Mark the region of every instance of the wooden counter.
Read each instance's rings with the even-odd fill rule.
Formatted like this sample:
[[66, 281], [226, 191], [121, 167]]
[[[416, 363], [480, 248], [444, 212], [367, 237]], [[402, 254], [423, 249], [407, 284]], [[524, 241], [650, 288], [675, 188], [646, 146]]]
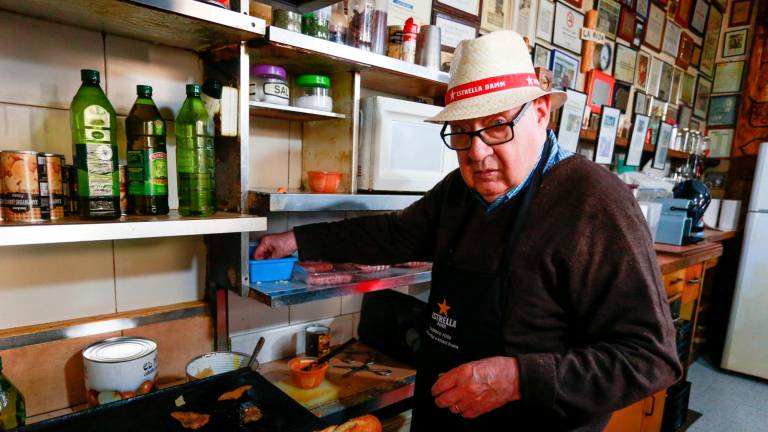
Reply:
[[704, 241], [695, 245], [691, 245], [682, 247], [668, 247], [668, 245], [656, 245], [656, 250], [657, 260], [662, 274], [666, 274], [681, 270], [696, 264], [709, 261], [717, 258], [721, 256], [723, 252], [723, 248], [721, 243]]

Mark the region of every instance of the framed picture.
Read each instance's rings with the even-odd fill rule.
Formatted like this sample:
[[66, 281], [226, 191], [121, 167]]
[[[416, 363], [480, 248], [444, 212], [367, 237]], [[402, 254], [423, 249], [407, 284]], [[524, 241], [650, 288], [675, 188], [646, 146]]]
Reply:
[[583, 7], [583, 0], [565, 0], [566, 2], [570, 4], [574, 7], [580, 9]]
[[434, 0], [434, 6], [441, 8], [446, 11], [454, 14], [460, 16], [464, 15], [463, 18], [468, 19], [473, 19], [477, 20], [479, 18], [481, 9], [481, 0]]
[[613, 99], [613, 94], [615, 79], [608, 75], [597, 70], [591, 70], [587, 75], [586, 91], [588, 96], [587, 99], [587, 104], [593, 113], [597, 113], [601, 112], [601, 106], [605, 105], [609, 107]]
[[630, 84], [616, 82], [614, 86], [612, 106], [619, 109], [622, 113], [626, 113], [628, 108], [631, 86]]
[[648, 84], [646, 89], [646, 93], [654, 97], [658, 97], [658, 93], [660, 84], [662, 65], [663, 62], [660, 59], [653, 57], [651, 63], [648, 76]]
[[506, 20], [508, 11], [510, 10], [510, 4], [511, 0], [487, 0], [482, 2], [481, 15], [481, 30], [489, 32], [503, 30]]
[[625, 164], [628, 166], [639, 166], [641, 161], [643, 151], [648, 129], [650, 118], [642, 114], [635, 114], [629, 142], [629, 147], [627, 153], [627, 158]]
[[539, 0], [539, 6], [538, 19], [536, 29], [536, 38], [551, 43], [554, 24], [555, 3], [549, 0]]
[[707, 120], [709, 128], [718, 127], [734, 127], [736, 124], [739, 96], [737, 95], [726, 95], [722, 96], [712, 96], [709, 103]]
[[729, 157], [731, 154], [732, 143], [734, 135], [734, 129], [716, 129], [708, 131], [707, 135], [710, 139], [710, 153], [709, 157], [715, 158], [724, 157]]
[[671, 21], [667, 23], [663, 43], [663, 52], [675, 57], [677, 56], [679, 49], [680, 40], [682, 32], [682, 28]]
[[637, 51], [637, 57], [636, 66], [634, 78], [634, 83], [637, 88], [642, 91], [647, 91], [648, 83], [648, 78], [650, 66], [651, 58], [648, 54], [642, 51]]
[[554, 44], [569, 50], [575, 53], [580, 53], [582, 44], [580, 36], [580, 30], [584, 24], [584, 15], [560, 2], [557, 2], [555, 6], [555, 16], [552, 40]]
[[630, 43], [633, 44], [635, 36], [637, 18], [635, 13], [630, 9], [626, 7], [622, 7], [617, 30], [617, 37]]
[[550, 69], [553, 73], [553, 88], [557, 88], [564, 89], [568, 88], [575, 89], [578, 77], [579, 65], [579, 60], [576, 58], [558, 49], [551, 50]]
[[657, 143], [659, 128], [661, 121], [659, 118], [651, 118], [649, 122], [650, 140], [650, 144], [655, 147]]
[[678, 112], [677, 108], [672, 106], [668, 104], [666, 110], [664, 121], [670, 124], [671, 124], [675, 125], [677, 121], [678, 116]]
[[647, 95], [644, 93], [639, 91], [635, 91], [634, 96], [633, 113], [645, 114], [647, 107]]
[[700, 65], [702, 50], [701, 46], [697, 45], [694, 44], [692, 51], [691, 58], [689, 64], [689, 66], [694, 66], [692, 67], [698, 68]]
[[675, 64], [679, 67], [686, 70], [690, 63], [693, 54], [694, 42], [691, 36], [690, 36], [685, 32], [681, 34], [679, 46], [678, 51], [676, 55]]
[[616, 80], [628, 83], [633, 83], [635, 72], [637, 57], [637, 51], [621, 44], [616, 43], [616, 48], [615, 61], [613, 75]]
[[596, 29], [597, 30], [605, 33], [608, 38], [615, 39], [619, 22], [621, 10], [621, 5], [615, 0], [598, 0], [598, 4], [597, 8], [598, 12], [598, 17]]
[[407, 18], [412, 17], [419, 25], [431, 23], [433, 4], [433, 0], [388, 0], [387, 25], [403, 25]]
[[672, 125], [664, 122], [659, 125], [658, 137], [656, 141], [656, 145], [652, 167], [655, 169], [664, 169], [666, 164], [668, 154], [668, 150], [671, 143], [676, 134], [676, 128]]
[[695, 2], [693, 9], [689, 26], [689, 29], [699, 36], [703, 36], [706, 28], [706, 21], [710, 5], [706, 0], [694, 0]]
[[534, 48], [533, 57], [533, 63], [534, 67], [541, 67], [546, 69], [550, 69], [550, 58], [551, 50], [547, 48], [540, 44], [536, 44]]
[[599, 164], [609, 164], [612, 162], [616, 138], [619, 126], [619, 118], [621, 114], [618, 109], [607, 106], [603, 106], [600, 112], [600, 121], [598, 131], [595, 157], [594, 161]]
[[671, 90], [672, 86], [673, 74], [674, 67], [670, 64], [666, 62], [662, 62], [661, 71], [659, 82], [658, 99], [660, 99], [669, 102], [671, 101]]
[[665, 31], [666, 19], [666, 15], [663, 9], [654, 3], [651, 3], [648, 16], [648, 19], [645, 25], [643, 40], [643, 45], [644, 45], [658, 52], [661, 51]]
[[512, 29], [528, 39], [530, 45], [534, 44], [535, 39], [537, 18], [536, 16], [538, 8], [537, 5], [538, 0], [512, 0], [512, 10], [515, 11], [511, 14], [512, 22]]
[[691, 117], [689, 124], [689, 128], [690, 130], [703, 131], [705, 130], [705, 122], [702, 120], [700, 120], [695, 117]]
[[694, 75], [684, 72], [681, 79], [680, 90], [679, 96], [678, 103], [686, 104], [691, 107], [694, 103], [695, 90], [696, 78]]
[[584, 115], [587, 98], [587, 94], [570, 89], [566, 89], [567, 96], [567, 100], [561, 111], [557, 137], [560, 146], [565, 150], [575, 152], [577, 148]]
[[680, 86], [683, 74], [683, 70], [678, 68], [674, 68], [673, 70], [671, 91], [670, 92], [670, 98], [669, 102], [676, 105], [679, 104]]
[[674, 20], [683, 28], [688, 28], [689, 22], [689, 17], [690, 17], [693, 5], [693, 0], [678, 0], [676, 9], [674, 15]]
[[724, 33], [724, 38], [722, 54], [723, 59], [724, 58], [744, 55], [746, 51], [748, 28], [731, 31]]
[[710, 8], [706, 27], [707, 29], [703, 41], [702, 52], [699, 71], [711, 78], [714, 73], [714, 65], [717, 52], [719, 45], [718, 45], [722, 22], [723, 14], [716, 8]]
[[637, 0], [635, 10], [637, 16], [640, 20], [645, 21], [648, 19], [649, 8], [650, 4], [650, 0]]
[[698, 80], [696, 95], [693, 107], [694, 109], [694, 115], [703, 119], [707, 115], [709, 100], [712, 89], [712, 82], [700, 76]]
[[712, 0], [712, 6], [717, 7], [721, 13], [725, 11], [727, 0]]
[[433, 24], [440, 27], [441, 43], [441, 50], [452, 53], [461, 41], [468, 39], [473, 39], [477, 37], [479, 26], [478, 24], [443, 13], [435, 10], [433, 17]]
[[645, 24], [642, 20], [636, 20], [635, 25], [635, 32], [633, 36], [632, 46], [635, 48], [639, 48], [641, 45]]
[[684, 105], [680, 105], [678, 115], [678, 123], [679, 127], [684, 128], [688, 128], [690, 124], [692, 113], [692, 109], [688, 106]]
[[650, 108], [647, 114], [653, 118], [664, 118], [668, 107], [668, 102], [655, 98], [651, 98]]
[[733, 62], [717, 63], [716, 68], [714, 82], [712, 89], [712, 93], [733, 93], [740, 92], [741, 88], [743, 72], [745, 61], [735, 61]]
[[751, 20], [751, 8], [752, 10], [751, 0], [732, 0], [731, 2], [728, 26], [729, 28], [739, 26], [749, 25]]

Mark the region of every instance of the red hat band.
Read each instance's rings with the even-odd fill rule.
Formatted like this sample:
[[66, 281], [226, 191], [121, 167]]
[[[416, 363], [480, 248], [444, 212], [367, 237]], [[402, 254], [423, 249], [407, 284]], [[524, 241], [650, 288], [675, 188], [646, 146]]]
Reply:
[[454, 102], [465, 99], [479, 96], [499, 91], [525, 87], [539, 87], [539, 81], [536, 75], [531, 73], [519, 73], [513, 74], [503, 75], [487, 78], [462, 84], [447, 90], [445, 97], [445, 102], [446, 106]]

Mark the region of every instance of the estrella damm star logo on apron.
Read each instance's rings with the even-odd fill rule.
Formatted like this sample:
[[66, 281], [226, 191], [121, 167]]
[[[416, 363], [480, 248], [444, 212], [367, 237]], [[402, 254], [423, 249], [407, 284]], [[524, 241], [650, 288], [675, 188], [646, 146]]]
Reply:
[[445, 346], [458, 350], [459, 348], [455, 340], [457, 321], [449, 316], [449, 310], [452, 308], [447, 303], [446, 299], [443, 299], [442, 303], [437, 303], [437, 311], [433, 310], [431, 316], [432, 320], [429, 325], [426, 332], [431, 339]]

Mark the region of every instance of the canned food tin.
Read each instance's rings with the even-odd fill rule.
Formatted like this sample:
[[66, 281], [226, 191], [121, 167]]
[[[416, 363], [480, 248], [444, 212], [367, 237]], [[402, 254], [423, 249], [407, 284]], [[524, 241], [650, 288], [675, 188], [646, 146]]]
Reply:
[[65, 214], [70, 215], [77, 214], [77, 180], [74, 165], [64, 165], [63, 170], [64, 193], [65, 197], [64, 201], [65, 207]]
[[4, 218], [9, 221], [25, 221], [36, 222], [50, 219], [49, 187], [48, 182], [45, 155], [34, 151], [3, 151], [0, 155], [0, 174], [3, 184], [3, 196]]
[[82, 354], [85, 368], [85, 381], [88, 404], [92, 407], [148, 393], [155, 388], [158, 375], [157, 345], [155, 341], [140, 337], [115, 337], [94, 343], [83, 350]]
[[64, 217], [65, 210], [64, 207], [64, 186], [62, 172], [62, 168], [64, 160], [64, 155], [45, 153], [49, 189], [50, 219], [55, 220]]
[[[3, 195], [4, 174], [4, 170], [2, 165], [0, 162], [0, 223], [4, 220], [4, 216]], [[0, 150], [0, 161], [2, 160], [2, 153]]]
[[120, 208], [121, 216], [127, 216], [127, 192], [126, 184], [127, 178], [126, 165], [119, 165], [120, 201]]
[[323, 325], [312, 325], [305, 328], [305, 355], [315, 357], [319, 357], [329, 352], [330, 350], [330, 327]]

